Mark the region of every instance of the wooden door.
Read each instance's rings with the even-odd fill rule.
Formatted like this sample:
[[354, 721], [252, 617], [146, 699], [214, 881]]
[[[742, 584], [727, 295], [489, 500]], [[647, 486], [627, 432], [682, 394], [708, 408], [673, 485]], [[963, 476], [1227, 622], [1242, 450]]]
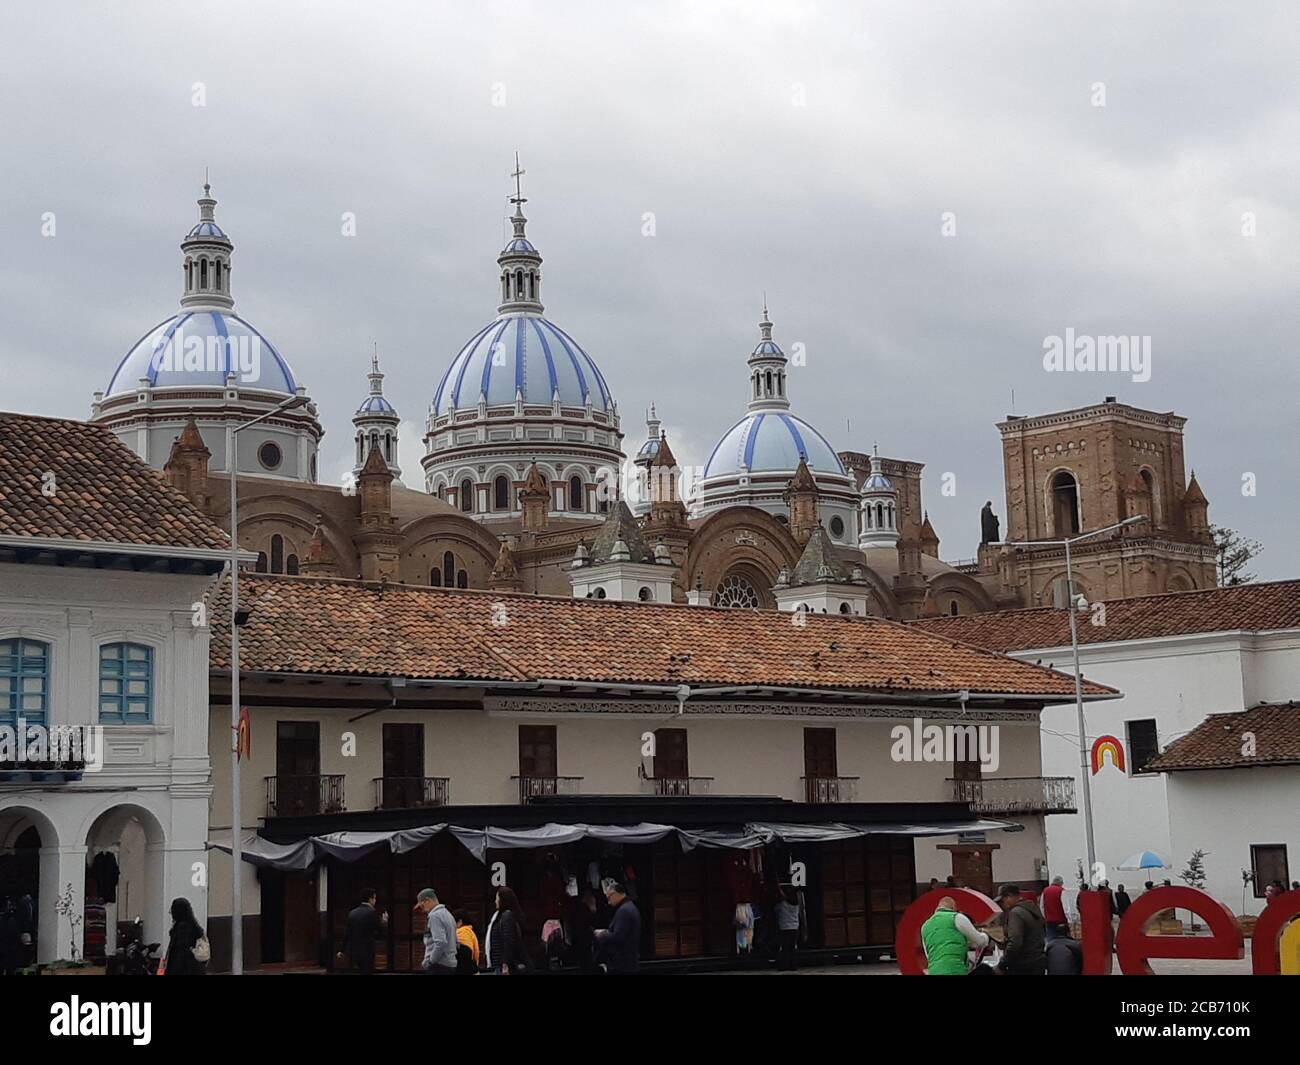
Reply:
[[317, 874], [313, 871], [286, 875], [283, 882], [285, 895], [284, 916], [284, 940], [283, 961], [288, 964], [317, 964], [319, 952], [318, 943], [320, 925]]
[[820, 779], [834, 778], [838, 776], [836, 740], [836, 730], [832, 728], [805, 728], [803, 732], [804, 738], [805, 777]]
[[994, 892], [991, 850], [980, 848], [973, 848], [962, 851], [952, 850], [952, 863], [953, 875], [959, 885], [976, 889], [991, 897]]
[[276, 813], [280, 816], [297, 816], [320, 813], [320, 756], [319, 723], [282, 721], [277, 723], [276, 773]]
[[558, 774], [558, 750], [556, 725], [526, 726], [520, 725], [518, 734], [519, 748], [519, 776], [531, 778], [555, 778]]
[[382, 731], [382, 755], [383, 761], [382, 804], [384, 808], [409, 808], [420, 804], [423, 797], [424, 755], [424, 726], [418, 723], [384, 723]]
[[689, 777], [689, 766], [687, 730], [682, 728], [660, 728], [655, 731], [655, 753], [653, 765], [653, 771], [655, 779], [685, 779]]

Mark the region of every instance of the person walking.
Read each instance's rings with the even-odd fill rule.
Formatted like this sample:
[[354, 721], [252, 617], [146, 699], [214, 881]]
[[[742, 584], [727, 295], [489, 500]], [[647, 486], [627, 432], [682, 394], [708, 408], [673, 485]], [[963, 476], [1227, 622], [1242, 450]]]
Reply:
[[596, 931], [596, 953], [602, 971], [611, 974], [636, 974], [639, 970], [639, 955], [641, 931], [641, 916], [636, 906], [627, 896], [627, 889], [621, 881], [616, 881], [607, 886], [606, 894], [612, 913], [608, 927]]
[[927, 960], [926, 975], [966, 975], [968, 971], [967, 950], [980, 950], [989, 943], [989, 935], [976, 929], [966, 915], [957, 911], [955, 900], [950, 896], [944, 896], [939, 902], [934, 914], [923, 923], [921, 930], [922, 943]]
[[469, 921], [467, 911], [462, 909], [455, 912], [458, 963], [458, 972], [465, 974], [477, 973], [480, 963], [480, 944], [476, 933]]
[[426, 915], [427, 922], [424, 937], [424, 955], [421, 968], [424, 973], [436, 975], [451, 975], [456, 973], [456, 953], [457, 941], [455, 920], [446, 906], [440, 902], [435, 890], [429, 886], [419, 892], [413, 909]]
[[1042, 914], [1033, 902], [1022, 898], [1019, 886], [1005, 883], [999, 890], [998, 901], [1003, 910], [1003, 925], [1006, 935], [1003, 955], [998, 967], [1005, 975], [1045, 975], [1045, 923]]
[[792, 884], [782, 884], [780, 888], [779, 898], [774, 908], [777, 929], [779, 956], [779, 968], [788, 971], [796, 968], [795, 955], [800, 929], [800, 911], [798, 893]]
[[487, 966], [489, 973], [505, 975], [516, 974], [527, 971], [528, 963], [523, 941], [523, 913], [516, 894], [511, 888], [504, 886], [498, 889], [496, 897], [496, 910], [485, 934]]
[[376, 940], [386, 933], [388, 918], [387, 912], [380, 914], [377, 909], [377, 891], [372, 888], [362, 888], [359, 904], [347, 915], [343, 945], [341, 952], [352, 972], [369, 975], [373, 973]]
[[171, 902], [170, 913], [172, 921], [167, 950], [163, 964], [163, 975], [201, 975], [205, 973], [209, 954], [208, 942], [204, 930], [197, 920], [189, 899], [178, 897]]
[[1068, 937], [1071, 933], [1063, 902], [1064, 882], [1063, 876], [1054, 876], [1051, 883], [1042, 893], [1042, 914], [1045, 924], [1045, 941], [1049, 943], [1059, 937]]

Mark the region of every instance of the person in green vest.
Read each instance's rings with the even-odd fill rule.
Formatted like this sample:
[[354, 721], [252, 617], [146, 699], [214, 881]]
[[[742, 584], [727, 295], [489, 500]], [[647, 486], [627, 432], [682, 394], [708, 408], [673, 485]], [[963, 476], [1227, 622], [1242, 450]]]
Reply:
[[977, 930], [967, 916], [957, 911], [954, 899], [949, 895], [941, 899], [935, 912], [921, 927], [921, 938], [927, 960], [927, 975], [966, 975], [968, 971], [967, 951], [981, 949], [989, 943], [989, 935]]

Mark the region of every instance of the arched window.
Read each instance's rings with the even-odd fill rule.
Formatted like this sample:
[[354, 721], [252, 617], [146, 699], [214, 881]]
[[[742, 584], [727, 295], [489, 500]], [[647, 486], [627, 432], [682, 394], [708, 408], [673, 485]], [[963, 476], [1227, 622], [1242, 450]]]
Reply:
[[358, 433], [357, 442], [357, 449], [356, 462], [358, 466], [362, 465], [364, 462], [364, 456], [363, 452], [364, 446], [364, 439], [362, 435]]
[[569, 482], [569, 509], [575, 511], [581, 511], [585, 510], [584, 501], [583, 483], [580, 476], [574, 475]]
[[284, 543], [283, 538], [278, 534], [274, 534], [271, 539], [270, 568], [270, 572], [274, 574], [279, 574], [284, 572]]
[[451, 551], [444, 552], [443, 561], [442, 585], [446, 587], [453, 587], [455, 576], [455, 560]]
[[951, 616], [959, 616], [959, 606], [958, 601], [954, 600], [950, 602], [949, 611]]
[[729, 574], [719, 585], [714, 600], [714, 605], [726, 607], [738, 607], [756, 609], [760, 607], [761, 601], [756, 590], [750, 581], [736, 574]]
[[208, 284], [208, 262], [205, 258], [201, 260], [200, 277], [200, 282], [201, 288], [206, 289]]
[[437, 498], [445, 501], [446, 495], [446, 484], [439, 484], [436, 490]]
[[288, 554], [286, 561], [286, 568], [285, 570], [288, 575], [299, 575], [299, 560], [297, 554]]
[[851, 606], [848, 602], [842, 602], [839, 607], [839, 613], [842, 615], [849, 615], [853, 613]]
[[21, 715], [28, 725], [44, 725], [48, 709], [50, 659], [49, 646], [43, 642], [21, 639], [0, 640], [0, 722], [17, 729], [17, 718]]
[[255, 566], [255, 572], [262, 573], [266, 573], [268, 570], [268, 562], [266, 552], [259, 552]]
[[884, 511], [883, 504], [877, 503], [875, 507], [876, 523], [877, 528], [884, 528]]
[[458, 501], [461, 512], [472, 513], [474, 509], [474, 487], [472, 481], [467, 478], [461, 482], [458, 495]]
[[1077, 535], [1080, 531], [1078, 488], [1076, 480], [1069, 471], [1061, 470], [1052, 479], [1052, 496], [1056, 535], [1067, 537]]
[[456, 573], [456, 587], [459, 589], [466, 589], [468, 585], [467, 573], [463, 568]]
[[509, 480], [505, 475], [500, 475], [493, 481], [494, 509], [501, 511], [506, 511], [510, 510], [509, 489]]
[[385, 433], [385, 460], [391, 463], [393, 458], [392, 451], [392, 433]]
[[219, 293], [222, 289], [222, 264], [220, 260], [215, 261], [215, 288]]
[[591, 593], [589, 593], [589, 597], [599, 599], [604, 599], [607, 597], [607, 593], [603, 587], [598, 587]]
[[152, 720], [153, 666], [152, 649], [143, 645], [128, 643], [110, 643], [100, 647], [99, 692], [99, 719], [102, 723], [119, 724], [135, 724], [148, 723]]
[[530, 299], [536, 299], [536, 274], [530, 271], [529, 276], [529, 293]]
[[770, 370], [765, 373], [765, 393], [767, 396], [771, 396], [773, 389], [773, 376]]
[[638, 592], [638, 597], [639, 601], [646, 602], [654, 600], [654, 594], [652, 589], [647, 586], [642, 586]]
[[437, 567], [430, 570], [430, 576], [429, 580], [432, 587], [442, 587], [442, 576], [441, 572]]
[[524, 296], [524, 287], [523, 270], [517, 270], [515, 280], [516, 293], [517, 297], [522, 299]]

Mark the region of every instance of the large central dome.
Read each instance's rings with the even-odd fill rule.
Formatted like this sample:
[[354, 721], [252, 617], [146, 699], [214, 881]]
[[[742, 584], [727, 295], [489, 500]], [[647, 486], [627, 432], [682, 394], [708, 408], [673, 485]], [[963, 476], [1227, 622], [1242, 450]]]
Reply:
[[834, 449], [818, 431], [806, 422], [791, 413], [767, 411], [748, 414], [724, 434], [707, 461], [703, 476], [707, 478], [746, 471], [752, 473], [775, 471], [792, 474], [802, 458], [813, 471], [846, 474], [843, 465]]
[[541, 315], [515, 313], [497, 318], [475, 334], [457, 354], [439, 384], [430, 408], [433, 415], [477, 405], [483, 396], [489, 406], [514, 404], [519, 397], [528, 405], [551, 405], [557, 395], [562, 406], [584, 406], [589, 402], [594, 410], [610, 413], [613, 399], [599, 369], [587, 353], [564, 331]]

